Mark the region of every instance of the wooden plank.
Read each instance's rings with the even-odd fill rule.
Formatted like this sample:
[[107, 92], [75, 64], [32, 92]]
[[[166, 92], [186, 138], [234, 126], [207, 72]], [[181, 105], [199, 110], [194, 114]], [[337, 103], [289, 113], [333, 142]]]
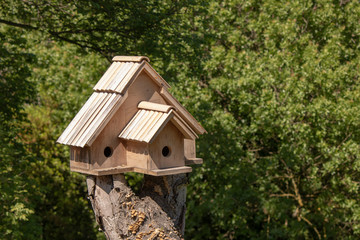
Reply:
[[106, 168], [99, 170], [100, 169], [92, 170], [87, 170], [75, 167], [71, 168], [71, 171], [78, 172], [84, 174], [98, 176], [108, 175], [112, 175], [120, 173], [129, 172], [134, 172], [134, 171], [133, 167], [121, 166], [117, 167]]
[[162, 113], [157, 112], [153, 111], [149, 111], [153, 113], [152, 117], [147, 122], [139, 133], [138, 136], [139, 134], [138, 138], [142, 140], [143, 142], [143, 140], [151, 129], [156, 123], [160, 118], [162, 115]]
[[185, 137], [186, 138], [195, 139], [198, 137], [192, 133], [175, 115], [171, 120], [171, 121]]
[[156, 111], [163, 112], [167, 113], [169, 110], [173, 108], [172, 106], [161, 104], [145, 101], [143, 101], [138, 104], [138, 108], [141, 109], [152, 110]]
[[87, 111], [89, 107], [92, 103], [98, 96], [96, 96], [98, 95], [93, 93], [86, 102], [83, 106], [70, 123], [56, 142], [63, 144], [70, 145], [68, 141], [69, 137], [74, 130], [74, 128], [78, 123], [84, 116], [85, 112]]
[[134, 132], [133, 130], [132, 139], [140, 141], [141, 141], [144, 139], [140, 136], [144, 135], [144, 131], [146, 134], [147, 130], [147, 129], [152, 122], [153, 122], [154, 118], [156, 118], [156, 115], [159, 115], [159, 113], [152, 111], [146, 111], [147, 113], [148, 114], [144, 116], [141, 123], [139, 124], [138, 125], [136, 130]]
[[137, 108], [138, 104], [142, 101], [147, 101], [154, 102], [162, 104], [166, 104], [164, 98], [159, 94], [160, 88], [149, 76], [145, 71], [141, 71], [140, 75], [133, 81], [127, 90], [129, 94], [129, 98], [124, 104], [126, 119], [129, 120], [137, 112]]
[[[161, 131], [154, 141], [149, 145], [149, 151], [151, 159], [154, 163], [150, 169], [163, 169], [172, 167], [176, 167], [185, 166], [184, 149], [184, 139], [182, 133], [178, 130], [174, 124], [168, 123]], [[167, 150], [164, 155], [163, 151], [166, 146]]]
[[108, 91], [109, 84], [110, 85], [113, 81], [115, 77], [116, 77], [118, 73], [122, 71], [122, 70], [125, 66], [125, 63], [121, 62], [122, 63], [116, 63], [118, 64], [116, 68], [111, 73], [107, 79], [104, 79], [104, 80], [100, 86], [99, 91]]
[[120, 167], [115, 167], [100, 169], [91, 171], [94, 172], [98, 176], [109, 175], [120, 174], [118, 173], [133, 172], [134, 170], [134, 168], [133, 167], [123, 166], [118, 166]]
[[[121, 82], [129, 72], [134, 65], [135, 64], [131, 62], [128, 62], [124, 63], [123, 67], [118, 71], [116, 75], [111, 82], [107, 87], [106, 89], [109, 90], [116, 92], [116, 89]], [[122, 92], [117, 92], [119, 93], [121, 93]]]
[[70, 168], [73, 168], [76, 167], [74, 168], [85, 169], [85, 170], [89, 169], [89, 164], [87, 163], [79, 162], [73, 161], [75, 160], [70, 160]]
[[96, 171], [83, 169], [82, 168], [72, 167], [70, 165], [70, 169], [71, 171], [80, 173], [90, 175], [98, 176], [98, 173]]
[[151, 175], [154, 176], [161, 176], [178, 174], [183, 173], [187, 173], [192, 172], [192, 168], [187, 166], [178, 167], [162, 169], [155, 170], [151, 170], [134, 167], [129, 167], [125, 166], [123, 167], [118, 167], [108, 168], [97, 170], [88, 170], [80, 169], [75, 167], [71, 168], [71, 171], [78, 172], [84, 174], [92, 175], [96, 176], [111, 175], [128, 172], [134, 172]]
[[83, 148], [70, 146], [70, 167], [75, 167], [79, 168], [88, 169], [90, 168], [90, 149], [88, 148]]
[[128, 141], [127, 143], [126, 150], [127, 166], [132, 167], [137, 167], [146, 169], [148, 165], [148, 160], [149, 156], [148, 149], [148, 145], [145, 143], [136, 142]]
[[139, 141], [138, 137], [137, 139], [137, 134], [141, 131], [143, 127], [153, 114], [149, 111], [145, 111], [144, 109], [144, 115], [140, 118], [139, 116], [139, 120], [132, 130], [130, 135], [127, 138], [131, 140], [135, 140]]
[[142, 71], [144, 67], [146, 62], [144, 61], [140, 63], [139, 66], [135, 72], [130, 75], [128, 75], [126, 76], [130, 78], [125, 80], [127, 81], [124, 81], [124, 85], [119, 86], [118, 92], [120, 92], [122, 94], [128, 91], [129, 88], [132, 84], [138, 77], [143, 71]]
[[105, 105], [108, 104], [110, 98], [110, 100], [115, 97], [115, 94], [105, 93], [101, 93], [101, 94], [106, 97], [101, 98], [89, 112], [88, 116], [84, 120], [79, 126], [78, 130], [76, 130], [77, 134], [77, 135], [72, 138], [71, 143], [72, 145], [77, 146], [83, 147], [80, 143], [83, 138], [86, 137], [84, 133], [85, 131], [86, 133], [88, 129], [90, 125], [91, 125]]
[[142, 62], [140, 63], [135, 63], [123, 80], [117, 87], [115, 90], [117, 92], [121, 93], [121, 94], [125, 93], [127, 89], [136, 78], [138, 76], [142, 69], [145, 64], [146, 63]]
[[197, 121], [178, 101], [165, 89], [167, 88], [162, 88], [160, 92], [160, 93], [168, 103], [169, 103], [173, 106], [174, 106], [177, 112], [181, 117], [184, 120], [192, 127], [197, 134], [201, 134], [206, 133], [206, 131]]
[[152, 79], [155, 82], [161, 87], [165, 87], [166, 89], [170, 88], [170, 86], [154, 69], [150, 64], [146, 62], [144, 68], [148, 74]]
[[73, 145], [72, 143], [81, 130], [82, 128], [91, 116], [96, 107], [99, 102], [103, 101], [106, 95], [105, 95], [101, 93], [93, 93], [94, 97], [90, 102], [90, 98], [83, 107], [84, 108], [84, 112], [82, 112], [81, 117], [75, 124], [71, 130], [71, 134], [69, 134], [65, 140], [68, 144], [69, 145]]
[[194, 138], [198, 138], [198, 136], [194, 130], [187, 124], [185, 120], [181, 118], [179, 114], [176, 112], [174, 112], [174, 114], [177, 119], [180, 122], [196, 137]]
[[77, 142], [77, 146], [78, 145], [82, 147], [86, 145], [88, 141], [89, 137], [90, 139], [99, 127], [101, 127], [101, 124], [106, 117], [111, 111], [119, 100], [123, 97], [119, 94], [112, 93], [105, 103], [98, 112], [94, 119], [90, 121], [90, 123], [85, 131]]
[[203, 163], [203, 159], [201, 158], [186, 158], [185, 163], [186, 165], [201, 164]]
[[168, 121], [174, 116], [173, 114], [173, 110], [169, 110], [171, 111], [167, 114], [163, 114], [159, 120], [152, 128], [148, 133], [144, 139], [144, 141], [148, 143], [152, 143], [155, 139], [156, 137], [161, 131], [165, 126]]
[[188, 139], [184, 139], [184, 152], [185, 158], [189, 158], [188, 159], [192, 158], [196, 158], [196, 147], [195, 140]]
[[[114, 167], [126, 165], [126, 153], [124, 143], [118, 137], [119, 132], [123, 129], [126, 124], [124, 117], [123, 110], [121, 106], [109, 120], [108, 123], [104, 124], [98, 136], [94, 140], [90, 147], [91, 151], [91, 157], [93, 161], [91, 163], [91, 167], [94, 171], [94, 169], [98, 169]], [[105, 147], [109, 147], [112, 153], [109, 157], [104, 154]]]
[[143, 110], [140, 111], [139, 110], [126, 126], [122, 132], [120, 133], [119, 137], [121, 138], [128, 139], [128, 137], [131, 133], [131, 132], [137, 124], [141, 119], [141, 118], [145, 113], [145, 111]]
[[91, 146], [92, 144], [101, 132], [103, 129], [112, 118], [114, 115], [118, 110], [126, 99], [127, 99], [128, 95], [127, 92], [123, 97], [122, 95], [120, 101], [117, 101], [115, 106], [112, 107], [111, 111], [106, 114], [100, 121], [96, 123], [97, 127], [95, 131], [94, 130], [92, 135], [88, 140], [86, 144], [86, 145]]
[[183, 173], [187, 173], [192, 172], [192, 167], [182, 166], [180, 167], [176, 167], [163, 169], [151, 170], [143, 169], [134, 167], [134, 172], [136, 172], [150, 175], [157, 176], [171, 175]]
[[129, 62], [140, 62], [144, 60], [148, 62], [150, 62], [150, 59], [148, 57], [144, 56], [116, 56], [114, 57], [113, 57], [112, 61]]
[[111, 65], [104, 74], [93, 88], [94, 91], [102, 89], [104, 85], [111, 77], [116, 70], [117, 69], [121, 66], [122, 63], [118, 62], [115, 62], [111, 64]]

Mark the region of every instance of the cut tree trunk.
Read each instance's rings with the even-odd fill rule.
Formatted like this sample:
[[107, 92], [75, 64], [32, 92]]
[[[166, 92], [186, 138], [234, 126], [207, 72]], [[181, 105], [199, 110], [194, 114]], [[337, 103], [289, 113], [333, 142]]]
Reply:
[[139, 194], [135, 194], [130, 187], [127, 186], [125, 178], [123, 174], [103, 176], [87, 176], [88, 194], [95, 214], [96, 220], [108, 240], [124, 239], [183, 239], [185, 224], [186, 198], [186, 192], [187, 178], [186, 174], [181, 174], [157, 177], [145, 175], [142, 189]]

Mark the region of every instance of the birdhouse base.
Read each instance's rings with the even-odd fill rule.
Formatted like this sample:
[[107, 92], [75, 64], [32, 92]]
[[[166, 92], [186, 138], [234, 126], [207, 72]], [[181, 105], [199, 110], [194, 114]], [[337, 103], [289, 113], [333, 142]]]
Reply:
[[98, 176], [111, 175], [128, 172], [134, 172], [146, 174], [154, 176], [158, 176], [171, 175], [183, 173], [188, 173], [192, 171], [192, 167], [182, 166], [180, 167], [175, 167], [163, 169], [156, 169], [152, 170], [144, 169], [133, 167], [117, 167], [107, 168], [96, 170], [86, 170], [78, 168], [71, 168], [71, 171], [77, 172], [90, 175]]

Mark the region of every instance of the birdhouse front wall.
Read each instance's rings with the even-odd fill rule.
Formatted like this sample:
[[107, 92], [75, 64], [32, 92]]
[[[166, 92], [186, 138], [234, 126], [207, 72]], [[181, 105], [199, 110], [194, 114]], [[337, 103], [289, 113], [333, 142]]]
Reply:
[[126, 101], [125, 101], [123, 105], [125, 109], [125, 120], [127, 124], [130, 120], [135, 114], [138, 110], [137, 105], [142, 101], [146, 101], [163, 104], [166, 104], [164, 98], [160, 95], [161, 87], [154, 82], [148, 75], [145, 70], [143, 70], [129, 88], [127, 92], [128, 92], [128, 97]]
[[[136, 153], [128, 153], [125, 146], [126, 142], [122, 141], [118, 138], [118, 135], [135, 114], [138, 110], [137, 105], [142, 101], [148, 101], [165, 104], [165, 101], [159, 93], [161, 89], [148, 75], [144, 69], [129, 87], [127, 91], [126, 98], [120, 107], [99, 135], [91, 146], [91, 169], [100, 169], [121, 166], [133, 166], [135, 160], [131, 159], [139, 159], [141, 155]], [[110, 156], [106, 156], [105, 152], [107, 148], [111, 151]], [[134, 155], [138, 155], [136, 158], [129, 158], [128, 154]], [[140, 165], [142, 165], [141, 161]]]
[[150, 162], [150, 170], [157, 169], [161, 169], [175, 167], [185, 166], [184, 149], [184, 137], [182, 133], [176, 128], [172, 122], [168, 122], [164, 128], [150, 145], [149, 148], [149, 154], [151, 159]]
[[126, 151], [127, 165], [132, 167], [136, 167], [144, 169], [149, 169], [149, 160], [150, 162], [149, 155], [149, 151], [148, 144], [146, 143], [137, 142], [133, 141], [128, 141], [125, 143], [126, 147]]
[[126, 165], [126, 156], [125, 147], [117, 136], [122, 127], [126, 124], [124, 114], [123, 108], [119, 108], [112, 118], [99, 135], [91, 146], [91, 169], [108, 168], [116, 166]]

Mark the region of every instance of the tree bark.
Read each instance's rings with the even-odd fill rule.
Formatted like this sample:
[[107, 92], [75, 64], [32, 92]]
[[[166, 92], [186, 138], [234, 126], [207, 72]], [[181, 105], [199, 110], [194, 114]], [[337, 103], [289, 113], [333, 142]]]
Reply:
[[123, 174], [103, 176], [87, 176], [88, 194], [95, 214], [96, 220], [108, 240], [127, 239], [183, 239], [185, 224], [186, 198], [186, 192], [187, 178], [186, 174], [181, 174], [157, 177], [145, 175], [142, 189], [139, 194], [135, 194], [127, 184]]

